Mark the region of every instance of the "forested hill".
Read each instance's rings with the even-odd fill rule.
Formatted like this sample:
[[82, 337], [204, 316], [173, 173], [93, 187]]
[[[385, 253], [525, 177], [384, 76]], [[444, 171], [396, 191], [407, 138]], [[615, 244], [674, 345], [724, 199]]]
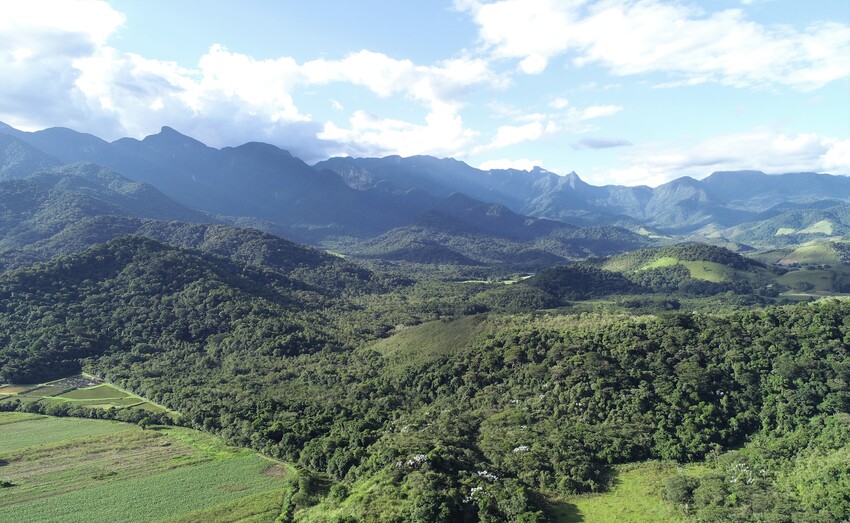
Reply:
[[[740, 457], [753, 470], [765, 469], [758, 482], [738, 485], [720, 474], [691, 480], [677, 499], [708, 520], [744, 521], [756, 501], [762, 514], [790, 514], [798, 521], [842, 521], [850, 512], [839, 496], [850, 472], [839, 467], [841, 449], [850, 443], [850, 430], [842, 429], [842, 413], [850, 412], [850, 363], [846, 349], [850, 334], [850, 301], [831, 300], [797, 306], [715, 315], [692, 313], [638, 317], [619, 315], [489, 315], [396, 329], [398, 341], [391, 353], [383, 351], [394, 338], [373, 346], [341, 342], [350, 331], [356, 302], [317, 291], [290, 278], [222, 258], [170, 247], [149, 239], [129, 237], [0, 277], [0, 368], [4, 378], [25, 381], [73, 372], [81, 367], [183, 413], [184, 422], [300, 464], [306, 476], [284, 515], [324, 519], [330, 512], [356, 521], [390, 517], [407, 521], [544, 521], [549, 507], [541, 494], [557, 495], [607, 489], [612, 465], [651, 458], [701, 460], [754, 439], [761, 443]], [[797, 468], [796, 456], [821, 459], [836, 472], [821, 476], [814, 467]], [[421, 353], [436, 342], [444, 350]]]
[[93, 216], [135, 216], [141, 218], [190, 222], [216, 222], [214, 218], [180, 205], [149, 185], [131, 181], [108, 169], [92, 164], [74, 164], [36, 173], [24, 178], [0, 181], [0, 248], [12, 249], [30, 246], [58, 234], [67, 227]]
[[300, 248], [309, 267], [292, 258], [287, 266], [273, 263], [277, 254], [268, 250], [281, 245], [273, 240], [240, 243], [241, 247], [256, 246], [256, 253], [241, 253], [254, 263], [244, 264], [227, 258], [176, 248], [145, 237], [125, 236], [74, 255], [24, 269], [6, 272], [0, 278], [0, 312], [2, 316], [4, 346], [0, 353], [0, 380], [29, 383], [79, 371], [82, 360], [116, 352], [124, 357], [137, 350], [156, 352], [178, 347], [211, 348], [210, 344], [221, 342], [229, 335], [235, 335], [234, 342], [264, 354], [295, 354], [338, 342], [329, 332], [329, 321], [321, 321], [322, 311], [338, 302], [341, 292], [363, 294], [380, 287], [368, 271], [357, 269], [339, 259]]

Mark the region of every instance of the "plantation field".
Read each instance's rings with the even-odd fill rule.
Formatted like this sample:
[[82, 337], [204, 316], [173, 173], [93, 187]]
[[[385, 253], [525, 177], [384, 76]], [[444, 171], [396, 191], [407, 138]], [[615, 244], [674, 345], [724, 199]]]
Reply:
[[[81, 374], [46, 383], [34, 385], [18, 385], [10, 384], [0, 387], [0, 401], [20, 401], [24, 403], [36, 401], [46, 404], [57, 403], [68, 403], [74, 405], [93, 408], [115, 408], [138, 409], [153, 413], [167, 412], [167, 409], [121, 389], [113, 385], [105, 383], [91, 376], [85, 374]], [[175, 418], [178, 413], [170, 413]]]
[[24, 392], [34, 387], [35, 386], [29, 385], [4, 385], [0, 387], [0, 394], [15, 394], [19, 393]]
[[[23, 415], [16, 413], [0, 413], [0, 456], [9, 451], [52, 444], [59, 442], [118, 432], [126, 430], [127, 424], [106, 422], [94, 424], [90, 424], [76, 418], [57, 418], [45, 416], [33, 416], [15, 423], [15, 419]], [[7, 469], [3, 468], [0, 474], [7, 475]]]
[[653, 523], [657, 522], [674, 523], [684, 522], [685, 518], [677, 512], [673, 505], [663, 500], [661, 496], [667, 479], [676, 474], [680, 473], [677, 465], [652, 462], [622, 466], [618, 469], [613, 488], [606, 493], [574, 496], [555, 504], [554, 520], [560, 523], [605, 523], [617, 521], [635, 523]]
[[0, 418], [0, 479], [11, 482], [13, 486], [0, 489], [0, 521], [88, 522], [95, 521], [272, 521], [280, 514], [282, 494], [290, 487], [287, 478], [291, 472], [288, 466], [267, 459], [252, 451], [230, 447], [215, 437], [184, 428], [166, 427], [144, 430], [137, 426], [113, 421], [50, 417], [16, 413], [1, 413]]
[[128, 397], [128, 394], [108, 384], [102, 384], [90, 388], [76, 389], [61, 395], [59, 397], [78, 400], [97, 399], [116, 399]]

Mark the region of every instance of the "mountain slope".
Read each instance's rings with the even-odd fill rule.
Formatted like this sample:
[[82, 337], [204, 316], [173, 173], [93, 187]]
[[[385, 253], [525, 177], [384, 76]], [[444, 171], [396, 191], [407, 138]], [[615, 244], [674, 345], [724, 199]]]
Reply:
[[533, 271], [571, 259], [606, 255], [648, 245], [649, 240], [627, 230], [614, 227], [580, 228], [561, 222], [518, 215], [503, 205], [483, 203], [461, 194], [455, 193], [441, 200], [432, 208], [416, 217], [409, 225], [394, 229], [382, 235], [355, 245], [351, 250], [353, 255], [421, 263], [456, 263], [464, 265], [499, 265], [516, 270]]
[[49, 169], [58, 166], [61, 162], [57, 159], [38, 150], [27, 143], [10, 135], [0, 133], [0, 180], [4, 180], [25, 177], [35, 172]]
[[236, 221], [246, 216], [261, 224], [269, 224], [273, 231], [287, 236], [316, 242], [331, 236], [369, 236], [381, 233], [413, 216], [434, 200], [426, 194], [414, 191], [390, 196], [381, 191], [365, 192], [352, 190], [333, 172], [315, 170], [283, 150], [267, 144], [253, 143], [220, 149], [211, 148], [168, 127], [163, 127], [160, 133], [139, 140], [124, 138], [111, 143], [69, 129], [53, 128], [33, 133], [14, 132], [15, 136], [56, 157], [63, 162], [89, 161], [108, 167], [133, 180], [151, 184], [184, 205]]
[[766, 219], [750, 222], [716, 232], [712, 235], [760, 247], [769, 247], [797, 245], [808, 241], [833, 237], [850, 237], [850, 203], [836, 203], [833, 199], [813, 204], [812, 208], [794, 209], [783, 212], [779, 209], [772, 209], [766, 214], [774, 214]]
[[26, 178], [8, 180], [0, 182], [0, 207], [4, 211], [0, 215], [0, 248], [6, 249], [27, 246], [55, 235], [70, 224], [97, 215], [116, 215], [192, 222], [213, 221], [210, 217], [182, 206], [167, 197], [149, 185], [132, 182], [109, 170], [92, 164], [74, 164], [35, 174]]

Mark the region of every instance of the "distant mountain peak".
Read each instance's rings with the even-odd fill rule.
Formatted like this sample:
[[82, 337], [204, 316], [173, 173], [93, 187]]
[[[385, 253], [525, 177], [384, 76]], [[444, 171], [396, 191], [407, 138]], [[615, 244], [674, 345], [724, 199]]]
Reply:
[[147, 136], [141, 141], [145, 143], [158, 143], [181, 144], [185, 147], [195, 147], [207, 149], [207, 146], [198, 140], [183, 134], [171, 127], [167, 126], [163, 126], [159, 133]]

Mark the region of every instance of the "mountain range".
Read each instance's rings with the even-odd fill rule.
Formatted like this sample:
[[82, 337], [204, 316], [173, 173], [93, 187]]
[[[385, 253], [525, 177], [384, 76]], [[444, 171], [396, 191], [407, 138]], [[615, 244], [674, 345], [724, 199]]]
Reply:
[[614, 253], [673, 239], [704, 239], [718, 243], [761, 248], [839, 235], [850, 223], [842, 206], [850, 203], [850, 177], [813, 173], [770, 175], [755, 171], [717, 172], [700, 181], [686, 176], [653, 188], [645, 186], [591, 186], [572, 172], [564, 177], [537, 167], [531, 171], [477, 169], [457, 160], [430, 157], [332, 158], [311, 166], [276, 146], [252, 142], [237, 147], [211, 148], [168, 127], [141, 140], [124, 138], [111, 142], [69, 129], [54, 128], [28, 133], [0, 123], [0, 180], [22, 179], [34, 173], [61, 175], [61, 166], [81, 162], [97, 165], [84, 168], [119, 174], [136, 191], [157, 189], [158, 209], [167, 197], [171, 209], [125, 212], [139, 218], [219, 223], [256, 228], [297, 241], [364, 256], [430, 263], [448, 260], [464, 264], [495, 264], [538, 266], [562, 260]]

